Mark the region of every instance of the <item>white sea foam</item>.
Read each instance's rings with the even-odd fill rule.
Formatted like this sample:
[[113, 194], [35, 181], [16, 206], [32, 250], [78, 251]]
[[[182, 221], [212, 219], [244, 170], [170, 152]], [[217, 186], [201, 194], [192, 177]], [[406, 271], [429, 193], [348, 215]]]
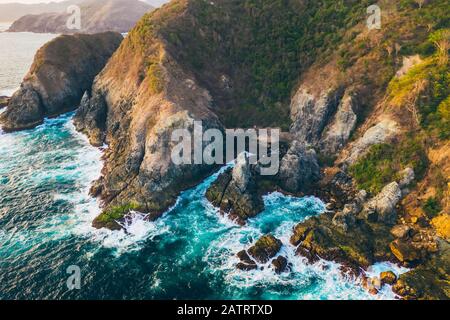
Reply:
[[73, 194], [62, 196], [66, 199], [74, 203], [75, 207], [73, 217], [76, 222], [73, 226], [72, 230], [75, 235], [87, 237], [107, 248], [115, 248], [117, 254], [139, 250], [143, 242], [167, 231], [163, 221], [152, 222], [145, 219], [146, 215], [136, 212], [131, 212], [127, 219], [123, 224], [123, 229], [114, 231], [103, 229], [98, 230], [92, 227], [92, 222], [98, 215], [101, 211], [99, 200], [93, 198], [89, 195], [89, 191], [91, 183], [100, 177], [103, 164], [101, 160], [102, 152], [98, 149], [91, 146], [86, 136], [76, 131], [72, 122], [68, 122], [67, 126], [71, 134], [80, 141], [83, 147], [80, 151], [77, 161], [82, 171], [80, 178], [81, 190]]
[[[255, 218], [250, 220], [246, 226], [234, 228], [226, 224], [227, 231], [210, 245], [204, 259], [213, 274], [221, 273], [225, 274], [225, 280], [232, 296], [242, 294], [242, 290], [252, 290], [252, 288], [264, 288], [264, 298], [283, 298], [283, 290], [290, 288], [286, 293], [286, 297], [297, 299], [329, 299], [333, 300], [352, 299], [396, 299], [390, 287], [386, 287], [376, 296], [371, 295], [361, 287], [360, 280], [347, 275], [343, 275], [339, 264], [325, 261], [320, 261], [311, 265], [303, 258], [296, 255], [296, 248], [290, 244], [289, 239], [295, 224], [311, 216], [310, 214], [305, 214], [302, 219], [302, 212], [309, 208], [317, 214], [321, 213], [324, 209], [324, 204], [316, 198], [297, 198], [285, 196], [279, 193], [272, 193], [264, 198], [267, 210]], [[275, 274], [270, 261], [264, 265], [259, 264], [257, 270], [243, 271], [237, 269], [236, 265], [239, 261], [236, 255], [239, 251], [246, 249], [265, 233], [261, 231], [269, 223], [276, 227], [271, 233], [282, 241], [283, 245], [279, 255], [286, 257], [290, 264], [291, 271], [287, 273]], [[377, 264], [371, 270], [375, 272], [393, 269], [402, 273], [406, 270], [396, 269], [390, 264]]]

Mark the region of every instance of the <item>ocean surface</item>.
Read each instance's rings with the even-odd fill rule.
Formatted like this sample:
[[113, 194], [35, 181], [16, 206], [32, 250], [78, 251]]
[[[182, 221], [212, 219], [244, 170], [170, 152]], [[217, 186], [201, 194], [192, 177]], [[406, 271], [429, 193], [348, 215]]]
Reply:
[[[243, 227], [237, 226], [219, 214], [204, 197], [205, 191], [218, 173], [205, 180], [202, 184], [183, 193], [175, 206], [156, 222], [147, 222], [142, 214], [137, 213], [124, 225], [125, 231], [95, 230], [90, 223], [100, 211], [99, 203], [87, 195], [91, 182], [99, 177], [102, 165], [101, 150], [90, 146], [86, 138], [76, 131], [72, 123], [72, 113], [57, 118], [46, 120], [44, 124], [33, 130], [9, 134], [0, 133], [0, 299], [395, 299], [388, 286], [376, 297], [370, 295], [358, 285], [358, 281], [342, 276], [337, 264], [322, 261], [308, 266], [303, 259], [295, 256], [295, 249], [288, 243], [292, 228], [299, 222], [322, 212], [325, 204], [313, 197], [294, 198], [275, 193], [265, 196], [266, 210]], [[0, 95], [14, 91], [29, 68], [35, 51], [54, 36], [23, 33], [0, 33]], [[292, 272], [277, 275], [266, 265], [255, 271], [245, 272], [236, 270], [236, 253], [248, 247], [262, 235], [270, 232], [283, 241], [282, 253], [292, 264]], [[69, 291], [67, 284], [68, 269], [77, 265], [81, 271], [81, 288]], [[384, 270], [393, 270], [397, 273], [406, 271], [389, 264], [378, 264], [370, 270], [375, 275]]]

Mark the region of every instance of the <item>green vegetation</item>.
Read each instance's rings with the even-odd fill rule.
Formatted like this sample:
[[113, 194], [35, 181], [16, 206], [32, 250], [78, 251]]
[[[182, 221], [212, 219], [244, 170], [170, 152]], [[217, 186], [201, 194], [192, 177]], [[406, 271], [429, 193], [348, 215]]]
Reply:
[[442, 208], [438, 199], [434, 198], [429, 198], [424, 204], [422, 208], [428, 216], [429, 218], [433, 218], [439, 214], [442, 210]]
[[366, 8], [370, 5], [370, 1], [358, 1], [349, 5], [344, 1], [329, 0], [305, 4], [297, 0], [241, 0], [238, 7], [235, 1], [220, 1], [213, 4], [209, 1], [191, 0], [189, 4], [189, 12], [196, 16], [196, 28], [166, 30], [167, 38], [175, 48], [174, 52], [195, 71], [198, 77], [214, 92], [221, 88], [220, 79], [221, 75], [226, 75], [231, 79], [232, 89], [231, 97], [224, 97], [223, 101], [216, 101], [219, 105], [218, 111], [225, 125], [248, 127], [255, 125], [262, 126], [279, 126], [286, 130], [290, 127], [289, 110], [290, 99], [302, 71], [307, 69], [322, 54], [333, 54], [349, 28], [364, 20], [366, 16]]
[[367, 155], [350, 167], [350, 172], [354, 178], [359, 189], [363, 189], [374, 194], [378, 193], [387, 184], [398, 179], [398, 173], [402, 170], [408, 167], [413, 168], [417, 177], [421, 179], [424, 175], [428, 166], [428, 160], [424, 149], [423, 142], [420, 138], [406, 137], [402, 142], [394, 144], [379, 144], [372, 147]]
[[392, 81], [389, 86], [389, 91], [392, 103], [395, 106], [408, 108], [412, 112], [416, 114], [417, 120], [421, 127], [441, 139], [448, 139], [450, 136], [450, 74], [448, 62], [444, 65], [440, 64], [438, 57], [432, 57], [425, 60], [411, 69], [407, 74], [400, 78]]
[[147, 78], [149, 82], [149, 88], [152, 94], [156, 94], [160, 93], [164, 89], [163, 72], [161, 66], [158, 64], [151, 64], [148, 68], [147, 74]]
[[131, 211], [136, 210], [140, 207], [137, 203], [130, 203], [119, 206], [112, 207], [102, 213], [96, 220], [101, 223], [106, 224], [122, 219], [127, 214]]

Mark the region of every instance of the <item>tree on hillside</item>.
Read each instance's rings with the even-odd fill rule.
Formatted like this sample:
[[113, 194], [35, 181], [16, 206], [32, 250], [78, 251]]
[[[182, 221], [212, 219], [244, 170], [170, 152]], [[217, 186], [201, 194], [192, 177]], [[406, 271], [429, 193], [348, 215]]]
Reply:
[[430, 35], [429, 39], [435, 46], [437, 50], [437, 54], [439, 62], [442, 66], [448, 63], [448, 52], [450, 48], [450, 29], [443, 29], [435, 32]]

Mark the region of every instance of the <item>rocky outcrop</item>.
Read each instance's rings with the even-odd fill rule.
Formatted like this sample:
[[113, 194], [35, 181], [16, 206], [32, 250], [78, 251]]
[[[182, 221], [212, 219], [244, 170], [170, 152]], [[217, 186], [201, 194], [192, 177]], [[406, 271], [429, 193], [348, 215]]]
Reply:
[[9, 97], [4, 96], [0, 96], [0, 109], [1, 109], [7, 106], [7, 105], [9, 101]]
[[[393, 182], [385, 187], [381, 192], [372, 199], [368, 199], [368, 194], [364, 191], [360, 191], [352, 196], [351, 189], [341, 188], [341, 192], [346, 193], [347, 201], [342, 210], [335, 212], [331, 211], [297, 225], [291, 238], [291, 243], [297, 247], [297, 253], [307, 258], [311, 263], [320, 258], [340, 262], [351, 269], [354, 273], [359, 273], [361, 268], [365, 269], [376, 261], [389, 260], [399, 256], [400, 249], [396, 249], [400, 239], [405, 239], [410, 233], [410, 228], [399, 226], [392, 227], [397, 220], [396, 208], [402, 197], [402, 190], [397, 182]], [[409, 170], [405, 170], [402, 177], [403, 185], [409, 185], [412, 181], [414, 174]], [[336, 180], [332, 178], [330, 185]]]
[[450, 246], [447, 242], [441, 241], [440, 244], [440, 250], [424, 263], [410, 271], [400, 276], [393, 288], [394, 292], [407, 299], [441, 300], [450, 300]]
[[438, 250], [438, 244], [436, 238], [429, 229], [420, 229], [407, 225], [397, 225], [391, 230], [391, 234], [397, 239], [390, 243], [390, 250], [401, 264], [408, 266], [413, 266], [417, 263], [425, 261], [430, 255], [436, 253]]
[[269, 234], [262, 237], [250, 248], [248, 249], [248, 253], [258, 262], [263, 264], [268, 262], [271, 258], [275, 257], [280, 250], [282, 246], [282, 242], [273, 236]]
[[351, 93], [347, 90], [344, 96], [340, 102], [335, 115], [332, 121], [325, 130], [319, 143], [320, 153], [332, 155], [343, 149], [343, 148], [347, 143], [356, 127], [358, 118], [357, 116], [358, 106], [359, 105], [355, 94]]
[[238, 158], [234, 168], [228, 170], [219, 176], [217, 180], [211, 185], [206, 194], [207, 199], [215, 206], [221, 209], [221, 211], [240, 224], [244, 224], [247, 219], [255, 216], [259, 213], [264, 210], [264, 202], [260, 193], [258, 192], [256, 179], [258, 174], [256, 167], [249, 164], [249, 160], [246, 153], [242, 153]]
[[383, 119], [375, 125], [366, 131], [363, 136], [350, 145], [349, 151], [343, 154], [341, 162], [348, 165], [354, 164], [357, 160], [366, 154], [372, 146], [378, 144], [388, 142], [390, 138], [394, 137], [400, 130], [397, 123], [390, 119]]
[[134, 0], [86, 0], [76, 4], [80, 9], [81, 16], [80, 19], [80, 29], [67, 28], [67, 24], [74, 12], [51, 12], [24, 16], [15, 21], [8, 30], [8, 32], [24, 32], [47, 33], [69, 34], [76, 33], [95, 33], [111, 31], [115, 32], [124, 33], [128, 32], [145, 13], [154, 8], [142, 1]]
[[40, 124], [45, 117], [52, 117], [77, 108], [84, 92], [89, 89], [95, 77], [101, 70], [122, 41], [122, 35], [109, 32], [104, 34], [88, 35], [61, 36], [46, 44], [37, 52], [32, 66], [21, 85], [20, 89], [10, 98], [7, 109], [0, 117], [0, 124], [5, 131], [12, 131], [32, 128]]
[[98, 147], [104, 144], [105, 138], [105, 128], [107, 113], [107, 105], [102, 94], [95, 92], [93, 97], [90, 95], [90, 91], [86, 91], [83, 96], [76, 116], [74, 120], [74, 123], [77, 130], [88, 134], [89, 139], [91, 144]]
[[[165, 6], [163, 10], [157, 10], [144, 16], [124, 40], [122, 44], [96, 79], [91, 89], [86, 92], [81, 106], [74, 119], [77, 128], [84, 132], [95, 145], [109, 145], [104, 154], [104, 166], [101, 178], [96, 182], [95, 194], [103, 200], [104, 212], [95, 220], [103, 222], [95, 225], [97, 228], [106, 227], [108, 222], [115, 218], [108, 212], [120, 212], [120, 217], [127, 214], [119, 209], [133, 204], [133, 209], [147, 214], [150, 221], [158, 218], [175, 203], [180, 192], [194, 186], [215, 170], [217, 165], [194, 161], [194, 133], [196, 122], [201, 122], [203, 132], [213, 127], [223, 132], [222, 125], [211, 107], [213, 100], [210, 92], [198, 82], [194, 73], [173, 56], [171, 48], [161, 28], [165, 28], [174, 19], [180, 18], [187, 1], [175, 1]], [[190, 143], [182, 143], [180, 135], [174, 140], [173, 134], [177, 132], [187, 139], [192, 139]], [[181, 161], [174, 161], [173, 156], [183, 154]], [[199, 148], [205, 147], [209, 142], [203, 142]], [[192, 147], [180, 150], [182, 145]], [[155, 28], [147, 29], [152, 24]]]
[[345, 231], [347, 231], [351, 228], [355, 226], [356, 222], [357, 215], [361, 212], [366, 201], [368, 196], [366, 192], [362, 189], [356, 196], [353, 203], [346, 204], [342, 211], [338, 211], [334, 216], [332, 220], [333, 224], [338, 227]]
[[389, 249], [389, 244], [393, 239], [388, 226], [378, 223], [372, 223], [364, 219], [356, 218], [351, 227], [345, 229], [340, 226], [336, 226], [333, 220], [334, 213], [325, 213], [317, 217], [312, 218], [296, 226], [293, 234], [291, 238], [291, 244], [297, 247], [297, 254], [307, 258], [310, 263], [315, 262], [320, 259], [324, 259], [330, 261], [335, 261], [342, 264], [352, 272], [359, 275], [362, 269], [366, 269], [377, 261], [382, 261], [391, 259], [392, 255]]
[[392, 182], [392, 183], [383, 188], [383, 189], [377, 196], [372, 199], [365, 205], [363, 210], [361, 214], [365, 219], [372, 221], [379, 221], [388, 224], [393, 224], [397, 220], [396, 209], [397, 204], [399, 203], [402, 197], [402, 192], [397, 182]]
[[280, 274], [287, 271], [288, 269], [288, 261], [285, 257], [281, 256], [276, 257], [278, 258], [272, 260], [272, 265], [275, 272], [275, 273]]
[[317, 97], [306, 89], [307, 88], [300, 87], [291, 102], [291, 118], [292, 122], [291, 131], [295, 136], [296, 140], [304, 143], [308, 143], [314, 145], [318, 143], [326, 126], [335, 113], [338, 107], [340, 99], [342, 95], [342, 90], [333, 88], [324, 91]]
[[397, 281], [397, 276], [394, 272], [390, 271], [385, 271], [380, 274], [380, 280], [382, 285], [386, 285], [384, 284], [390, 285], [394, 285]]
[[[263, 236], [252, 246], [247, 250], [240, 251], [237, 255], [241, 262], [239, 262], [236, 266], [239, 270], [247, 271], [254, 270], [258, 268], [258, 264], [265, 264], [267, 263], [278, 254], [282, 246], [282, 242], [276, 238], [272, 235], [268, 234]], [[272, 260], [272, 265], [275, 272], [279, 274], [287, 270], [288, 264], [287, 260], [284, 256], [280, 256]]]
[[280, 165], [279, 178], [279, 185], [285, 190], [289, 192], [296, 193], [296, 192], [309, 190], [311, 186], [315, 184], [320, 178], [320, 169], [316, 153], [314, 150], [295, 140], [287, 153], [283, 158]]

